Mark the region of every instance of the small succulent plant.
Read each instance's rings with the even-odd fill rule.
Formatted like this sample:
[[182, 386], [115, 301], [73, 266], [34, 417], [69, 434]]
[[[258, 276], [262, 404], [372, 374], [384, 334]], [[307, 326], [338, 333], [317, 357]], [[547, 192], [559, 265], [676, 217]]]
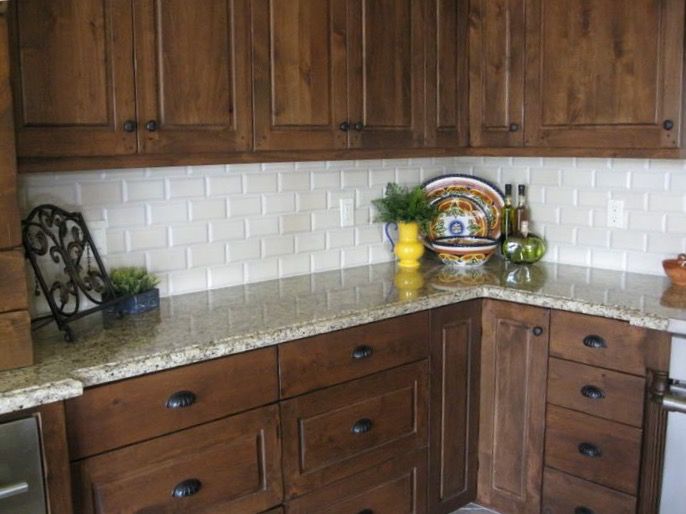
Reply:
[[148, 273], [145, 268], [137, 267], [123, 267], [111, 270], [110, 277], [115, 291], [118, 296], [134, 295], [148, 291], [156, 287], [159, 283], [159, 278], [152, 274]]

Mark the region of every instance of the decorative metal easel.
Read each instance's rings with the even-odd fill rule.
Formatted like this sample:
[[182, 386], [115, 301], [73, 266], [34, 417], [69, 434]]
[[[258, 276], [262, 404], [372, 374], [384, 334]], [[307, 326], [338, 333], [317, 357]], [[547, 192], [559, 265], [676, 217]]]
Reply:
[[[46, 204], [35, 208], [22, 223], [22, 234], [25, 251], [34, 271], [36, 280], [36, 295], [42, 293], [50, 306], [52, 317], [64, 334], [65, 341], [72, 342], [76, 338], [69, 324], [87, 315], [101, 311], [122, 301], [121, 297], [116, 298], [113, 286], [97, 250], [81, 213], [75, 212], [70, 213], [54, 205]], [[86, 299], [94, 306], [82, 310]], [[40, 321], [51, 318], [47, 316], [33, 321]]]

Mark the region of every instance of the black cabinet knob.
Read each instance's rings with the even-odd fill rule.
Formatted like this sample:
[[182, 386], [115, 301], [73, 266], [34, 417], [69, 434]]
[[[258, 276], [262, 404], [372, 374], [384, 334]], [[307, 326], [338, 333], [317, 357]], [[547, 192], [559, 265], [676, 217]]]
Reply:
[[170, 409], [180, 409], [189, 407], [195, 403], [197, 399], [195, 394], [190, 391], [180, 391], [175, 393], [170, 396], [166, 403], [166, 407]]
[[200, 480], [196, 479], [189, 479], [183, 481], [178, 484], [172, 489], [171, 496], [177, 498], [183, 498], [195, 495], [201, 490], [202, 484]]
[[363, 509], [357, 514], [374, 514], [374, 511], [371, 509]]
[[351, 431], [355, 434], [361, 434], [369, 432], [372, 428], [373, 424], [371, 420], [367, 418], [364, 418], [357, 421], [352, 427]]
[[602, 453], [600, 449], [596, 446], [590, 443], [585, 442], [578, 445], [578, 449], [579, 453], [587, 457], [596, 458], [601, 457]]
[[544, 330], [542, 327], [538, 326], [533, 328], [533, 334], [536, 336], [540, 336], [543, 334]]
[[583, 506], [579, 506], [574, 509], [574, 514], [595, 514], [595, 512], [591, 509], [587, 507]]
[[663, 128], [666, 130], [672, 130], [674, 126], [674, 124], [672, 120], [668, 119], [663, 122]]
[[583, 343], [586, 347], [594, 349], [600, 349], [607, 348], [607, 344], [605, 340], [601, 337], [597, 335], [588, 335], [583, 339]]
[[128, 133], [131, 133], [136, 131], [137, 127], [137, 122], [134, 120], [126, 120], [123, 125], [123, 130]]
[[515, 123], [511, 123], [509, 126], [509, 131], [511, 132], [515, 132], [519, 131], [520, 127], [519, 124]]
[[354, 130], [359, 132], [363, 130], [364, 129], [364, 125], [360, 120], [353, 125]]
[[146, 123], [146, 124], [145, 128], [150, 132], [154, 132], [158, 130], [158, 122], [155, 120], [151, 120]]
[[357, 347], [353, 350], [352, 357], [353, 359], [358, 360], [364, 359], [372, 356], [373, 352], [373, 348], [366, 345], [362, 345]]
[[341, 122], [338, 129], [344, 132], [348, 132], [350, 129], [350, 123], [347, 121], [343, 121], [345, 122]]
[[591, 385], [586, 385], [581, 388], [580, 393], [585, 397], [594, 400], [600, 400], [605, 398], [605, 394], [603, 390], [595, 386]]

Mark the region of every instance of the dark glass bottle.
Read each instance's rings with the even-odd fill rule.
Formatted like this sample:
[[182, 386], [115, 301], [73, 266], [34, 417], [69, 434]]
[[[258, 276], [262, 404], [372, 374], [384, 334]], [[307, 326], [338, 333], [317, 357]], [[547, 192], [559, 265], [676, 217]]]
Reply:
[[526, 194], [526, 185], [518, 185], [518, 198], [517, 207], [515, 210], [515, 227], [514, 232], [518, 234], [521, 233], [522, 226], [522, 222], [529, 220], [528, 206]]

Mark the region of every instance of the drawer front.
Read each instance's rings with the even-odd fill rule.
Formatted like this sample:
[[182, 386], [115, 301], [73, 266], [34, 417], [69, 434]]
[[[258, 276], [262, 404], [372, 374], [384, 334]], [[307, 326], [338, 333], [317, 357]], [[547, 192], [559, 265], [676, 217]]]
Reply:
[[548, 401], [553, 404], [638, 427], [642, 426], [645, 384], [645, 378], [643, 378], [553, 358], [549, 362], [548, 381]]
[[607, 514], [636, 514], [636, 498], [560, 472], [547, 468], [544, 473], [543, 502], [542, 514], [573, 514], [584, 513]]
[[87, 459], [74, 465], [74, 477], [77, 489], [75, 512], [86, 514], [137, 513], [177, 513], [238, 514], [263, 511], [281, 503], [282, 498], [278, 425], [278, 407], [270, 406]]
[[428, 397], [428, 368], [426, 360], [287, 401], [281, 404], [284, 436], [284, 470], [288, 497], [296, 496], [357, 473], [395, 456], [427, 445]]
[[545, 464], [550, 467], [593, 482], [633, 495], [637, 492], [640, 463], [641, 430], [635, 428], [564, 409], [553, 405], [548, 405], [545, 453]]
[[427, 459], [425, 450], [409, 454], [366, 470], [350, 478], [337, 482], [316, 492], [291, 501], [287, 509], [288, 514], [349, 514], [362, 513], [385, 514], [425, 514], [427, 510], [426, 490], [427, 486]]
[[276, 401], [278, 393], [276, 362], [276, 349], [268, 348], [149, 375], [86, 390], [83, 396], [66, 402], [67, 423], [71, 457], [75, 460], [144, 440]]
[[290, 397], [327, 386], [362, 377], [380, 371], [426, 358], [428, 354], [428, 346], [429, 312], [422, 312], [413, 314], [284, 344], [279, 347], [279, 362], [281, 377], [281, 397]]
[[647, 354], [653, 352], [662, 355], [657, 349], [669, 343], [662, 340], [669, 336], [662, 333], [632, 326], [625, 322], [592, 316], [558, 311], [553, 311], [551, 317], [550, 355], [556, 357], [628, 373], [644, 376], [647, 368], [667, 369], [667, 362], [647, 362]]

